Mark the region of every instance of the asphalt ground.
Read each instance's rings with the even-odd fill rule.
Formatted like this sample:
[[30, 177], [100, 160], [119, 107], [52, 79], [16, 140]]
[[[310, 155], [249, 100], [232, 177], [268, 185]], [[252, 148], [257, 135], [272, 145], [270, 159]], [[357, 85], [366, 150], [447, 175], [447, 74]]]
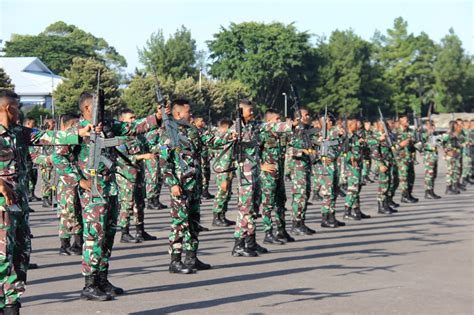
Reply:
[[[362, 209], [373, 218], [359, 222], [348, 222], [346, 227], [331, 229], [320, 229], [320, 202], [308, 207], [307, 224], [318, 231], [314, 236], [296, 236], [297, 242], [278, 246], [267, 246], [271, 252], [256, 258], [235, 258], [230, 255], [233, 244], [233, 228], [212, 228], [212, 201], [204, 200], [202, 204], [202, 223], [212, 231], [202, 233], [199, 255], [202, 260], [213, 265], [213, 269], [190, 275], [177, 275], [168, 273], [167, 237], [169, 229], [169, 215], [167, 210], [146, 210], [146, 229], [159, 240], [138, 244], [121, 244], [117, 233], [110, 269], [110, 281], [126, 290], [126, 294], [108, 302], [89, 302], [78, 299], [84, 282], [80, 272], [80, 256], [58, 256], [57, 218], [53, 210], [41, 208], [40, 202], [31, 204], [37, 212], [31, 214], [32, 231], [34, 235], [32, 261], [39, 264], [39, 269], [29, 271], [27, 291], [22, 298], [22, 314], [152, 314], [175, 313], [202, 314], [474, 314], [473, 239], [474, 186], [468, 187], [468, 191], [456, 196], [444, 196], [445, 180], [445, 163], [441, 160], [436, 190], [443, 198], [439, 200], [423, 200], [422, 165], [417, 165], [414, 195], [421, 198], [418, 204], [403, 204], [396, 215], [378, 215], [376, 208], [376, 184], [370, 184], [362, 188]], [[235, 194], [229, 208], [229, 218], [234, 220], [237, 215]], [[261, 244], [263, 238], [262, 227], [259, 222], [257, 238]], [[164, 187], [162, 199], [166, 204], [169, 200], [168, 190]], [[342, 218], [342, 201], [338, 199], [338, 219]], [[286, 187], [289, 195], [290, 183], [286, 182]]]

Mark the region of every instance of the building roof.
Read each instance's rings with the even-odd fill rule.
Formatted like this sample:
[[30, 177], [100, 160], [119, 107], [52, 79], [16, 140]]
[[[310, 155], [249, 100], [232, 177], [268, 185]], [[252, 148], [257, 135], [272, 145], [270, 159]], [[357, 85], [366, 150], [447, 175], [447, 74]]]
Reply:
[[63, 77], [54, 74], [41, 60], [36, 57], [0, 57], [0, 67], [3, 68], [10, 78], [15, 86], [15, 92], [20, 96], [42, 96], [51, 95], [53, 90], [63, 81]]

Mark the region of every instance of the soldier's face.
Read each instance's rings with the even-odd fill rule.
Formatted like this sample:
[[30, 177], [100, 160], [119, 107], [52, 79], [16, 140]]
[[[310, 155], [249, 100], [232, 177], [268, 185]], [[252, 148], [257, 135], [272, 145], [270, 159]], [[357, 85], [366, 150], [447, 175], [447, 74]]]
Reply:
[[368, 131], [368, 129], [369, 131], [371, 127], [371, 123], [369, 122], [364, 122], [364, 129]]
[[407, 127], [409, 125], [408, 122], [408, 117], [401, 117], [399, 121], [400, 126], [405, 127]]
[[136, 117], [135, 114], [131, 113], [125, 113], [120, 116], [120, 121], [128, 123], [130, 123], [134, 121], [135, 121]]
[[242, 114], [245, 121], [249, 121], [253, 119], [254, 115], [253, 111], [253, 107], [251, 106], [243, 106], [242, 109]]
[[309, 124], [311, 119], [310, 118], [309, 112], [306, 110], [301, 110], [301, 120], [303, 124]]
[[191, 105], [187, 104], [183, 107], [183, 109], [180, 113], [181, 119], [183, 119], [189, 122], [191, 121], [192, 115], [191, 111], [190, 106]]
[[270, 123], [274, 123], [279, 122], [281, 121], [280, 116], [281, 115], [275, 114], [270, 114], [272, 115], [268, 115], [266, 121]]
[[196, 126], [196, 127], [201, 128], [205, 128], [206, 124], [204, 120], [200, 118], [196, 119], [195, 118], [194, 122]]
[[19, 119], [20, 110], [16, 99], [8, 97], [4, 97], [0, 99], [0, 106], [2, 114], [4, 113], [8, 119], [9, 124], [10, 123], [17, 123]]

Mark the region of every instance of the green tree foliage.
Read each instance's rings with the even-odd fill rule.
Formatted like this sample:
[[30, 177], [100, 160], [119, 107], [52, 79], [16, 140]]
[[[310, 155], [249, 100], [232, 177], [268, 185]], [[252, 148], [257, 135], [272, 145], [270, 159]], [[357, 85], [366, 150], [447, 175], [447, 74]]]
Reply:
[[101, 61], [109, 67], [116, 70], [127, 65], [125, 58], [118, 53], [114, 47], [108, 45], [106, 41], [82, 30], [75, 26], [60, 21], [50, 25], [41, 33], [37, 35], [22, 35], [14, 34], [11, 39], [5, 43], [5, 56], [10, 57], [19, 57], [23, 56], [28, 57], [34, 56], [39, 58], [54, 72], [62, 76], [71, 65], [74, 57], [93, 58]]
[[304, 79], [301, 75], [304, 71], [305, 62], [311, 53], [311, 47], [309, 41], [310, 35], [305, 32], [298, 32], [293, 24], [287, 25], [277, 22], [269, 24], [253, 22], [245, 22], [239, 24], [231, 23], [228, 28], [222, 27], [220, 31], [214, 35], [214, 39], [207, 42], [210, 53], [210, 73], [213, 77], [223, 80], [237, 80], [248, 86], [251, 92], [251, 96], [257, 104], [274, 107], [277, 99], [281, 99], [281, 93], [288, 90], [289, 80], [299, 81]]
[[0, 68], [0, 88], [13, 90], [14, 88], [14, 86], [10, 79], [8, 75], [3, 69], [4, 68]]
[[191, 76], [195, 76], [199, 73], [196, 67], [197, 54], [195, 41], [191, 36], [191, 31], [182, 26], [166, 41], [162, 30], [153, 33], [143, 49], [139, 50], [139, 54], [140, 62], [147, 66], [147, 70], [150, 71], [152, 67], [156, 67], [157, 75], [161, 77], [169, 77], [176, 81]]
[[59, 114], [70, 113], [79, 113], [78, 103], [79, 97], [83, 92], [95, 92], [97, 88], [97, 72], [100, 68], [101, 74], [101, 87], [104, 91], [105, 97], [105, 106], [109, 114], [116, 115], [122, 107], [118, 85], [118, 75], [113, 71], [106, 67], [102, 62], [92, 59], [88, 59], [77, 57], [73, 59], [72, 67], [65, 72], [65, 79], [63, 83], [58, 86], [53, 95], [56, 102], [57, 109]]

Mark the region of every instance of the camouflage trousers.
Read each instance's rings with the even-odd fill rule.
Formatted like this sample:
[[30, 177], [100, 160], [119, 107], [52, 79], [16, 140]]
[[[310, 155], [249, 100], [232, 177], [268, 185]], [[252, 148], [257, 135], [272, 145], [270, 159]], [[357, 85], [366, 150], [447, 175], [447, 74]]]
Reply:
[[209, 187], [211, 174], [210, 160], [209, 158], [203, 159], [205, 158], [201, 159], [202, 167], [202, 182], [201, 180], [202, 186], [202, 191], [208, 191]]
[[200, 212], [200, 200], [199, 193], [186, 191], [183, 188], [183, 195], [179, 197], [171, 196], [171, 207], [170, 211], [171, 221], [171, 230], [169, 236], [169, 254], [180, 254], [184, 251], [188, 251], [197, 252], [199, 244], [198, 236], [199, 232]]
[[349, 172], [347, 162], [345, 157], [344, 156], [340, 156], [337, 160], [337, 168], [339, 176], [338, 177], [338, 185], [341, 186], [348, 184], [348, 180]]
[[31, 162], [30, 164], [28, 161], [27, 165], [28, 185], [28, 195], [30, 196], [34, 195], [34, 193], [38, 177], [38, 170], [35, 168], [33, 163]]
[[213, 214], [219, 214], [226, 213], [228, 209], [228, 202], [230, 201], [232, 189], [232, 179], [233, 175], [229, 171], [224, 173], [217, 173], [216, 175], [217, 193], [215, 197], [214, 201]]
[[104, 199], [98, 198], [92, 198], [90, 192], [85, 191], [80, 188], [79, 193], [81, 204], [83, 211], [83, 241], [82, 274], [86, 276], [95, 274], [100, 271], [107, 271], [109, 267], [109, 262], [116, 232], [116, 225], [118, 214], [117, 196], [105, 196]]
[[59, 238], [64, 239], [71, 238], [72, 235], [82, 235], [83, 229], [82, 230], [81, 209], [80, 204], [78, 196], [78, 189], [77, 185], [72, 185], [66, 184], [60, 180], [58, 183], [57, 193], [57, 197], [58, 205], [57, 213], [59, 220]]
[[446, 181], [448, 186], [452, 185], [458, 182], [460, 178], [459, 177], [460, 173], [458, 170], [460, 167], [461, 163], [459, 155], [455, 155], [451, 156], [445, 153], [444, 158], [444, 159], [446, 163], [447, 170], [446, 175]]
[[423, 156], [424, 174], [424, 189], [426, 190], [430, 190], [434, 189], [434, 183], [436, 179], [437, 175], [438, 163], [438, 154], [437, 152], [429, 151], [425, 151]]
[[47, 167], [41, 166], [39, 167], [42, 181], [42, 198], [51, 198], [52, 192], [52, 181], [53, 171], [52, 167]]
[[0, 309], [2, 309], [7, 305], [11, 305], [16, 303], [25, 291], [25, 285], [27, 278], [27, 272], [31, 250], [30, 230], [28, 220], [28, 213], [23, 211], [0, 211], [0, 279], [1, 283], [0, 298]]
[[402, 158], [397, 161], [398, 166], [399, 178], [399, 186], [402, 192], [406, 192], [411, 193], [413, 189], [415, 179], [414, 166], [414, 162], [412, 159], [408, 158]]
[[259, 195], [257, 183], [258, 177], [258, 171], [252, 166], [244, 163], [243, 167], [237, 170], [238, 192], [238, 206], [239, 212], [234, 233], [234, 238], [245, 238], [246, 236], [255, 234], [256, 203], [260, 199], [257, 199]]
[[260, 191], [261, 195], [260, 210], [261, 208], [263, 226], [265, 232], [269, 232], [273, 230], [272, 213], [273, 210], [276, 206], [275, 219], [278, 227], [283, 229], [286, 225], [285, 216], [285, 204], [286, 200], [283, 177], [281, 173], [282, 169], [274, 173], [266, 172], [260, 172]]
[[144, 197], [145, 193], [144, 178], [143, 172], [138, 172], [138, 174], [135, 182], [130, 181], [119, 174], [116, 178], [119, 189], [118, 202], [119, 200], [119, 208], [118, 227], [127, 228], [130, 226], [131, 219], [133, 219], [133, 225], [137, 226], [144, 223], [144, 214], [145, 204]]
[[358, 161], [357, 165], [352, 165], [351, 163], [347, 163], [347, 180], [348, 186], [346, 195], [345, 200], [345, 207], [351, 208], [360, 208], [360, 195], [362, 179], [362, 173], [361, 175], [362, 165], [362, 161]]
[[311, 167], [309, 159], [304, 159], [292, 157], [288, 163], [292, 184], [291, 193], [292, 191], [292, 220], [295, 222], [300, 222], [305, 220], [307, 207], [307, 203], [310, 196], [311, 190]]
[[[392, 197], [394, 195], [390, 195], [390, 189], [392, 185], [391, 186], [392, 183], [393, 165], [389, 163], [384, 163], [377, 161], [375, 164], [376, 169], [378, 173], [378, 184], [377, 199], [379, 202], [383, 202], [387, 200], [388, 197]], [[381, 171], [379, 167], [383, 165], [388, 169], [384, 172]]]
[[370, 176], [370, 173], [372, 164], [372, 160], [370, 158], [368, 159], [363, 159], [363, 161], [362, 176], [365, 177]]
[[318, 192], [319, 192], [321, 188], [321, 184], [319, 176], [319, 165], [317, 164], [313, 164], [311, 168], [311, 180], [312, 190]]
[[461, 178], [466, 178], [471, 176], [472, 174], [472, 158], [470, 154], [470, 149], [468, 146], [467, 148], [463, 148], [462, 153], [462, 171]]
[[389, 186], [388, 197], [393, 198], [397, 189], [398, 189], [400, 181], [399, 178], [399, 173], [398, 166], [395, 161], [389, 163], [389, 171], [388, 169], [389, 175], [390, 184]]
[[322, 214], [326, 214], [331, 213], [336, 211], [335, 207], [337, 195], [336, 197], [337, 171], [337, 166], [336, 162], [329, 159], [325, 159], [320, 162], [318, 171], [320, 179], [321, 185], [321, 195], [323, 199], [322, 204], [321, 210]]
[[145, 160], [145, 183], [146, 197], [148, 200], [155, 199], [159, 199], [163, 183], [163, 179], [159, 165], [158, 159], [153, 159], [151, 160]]

